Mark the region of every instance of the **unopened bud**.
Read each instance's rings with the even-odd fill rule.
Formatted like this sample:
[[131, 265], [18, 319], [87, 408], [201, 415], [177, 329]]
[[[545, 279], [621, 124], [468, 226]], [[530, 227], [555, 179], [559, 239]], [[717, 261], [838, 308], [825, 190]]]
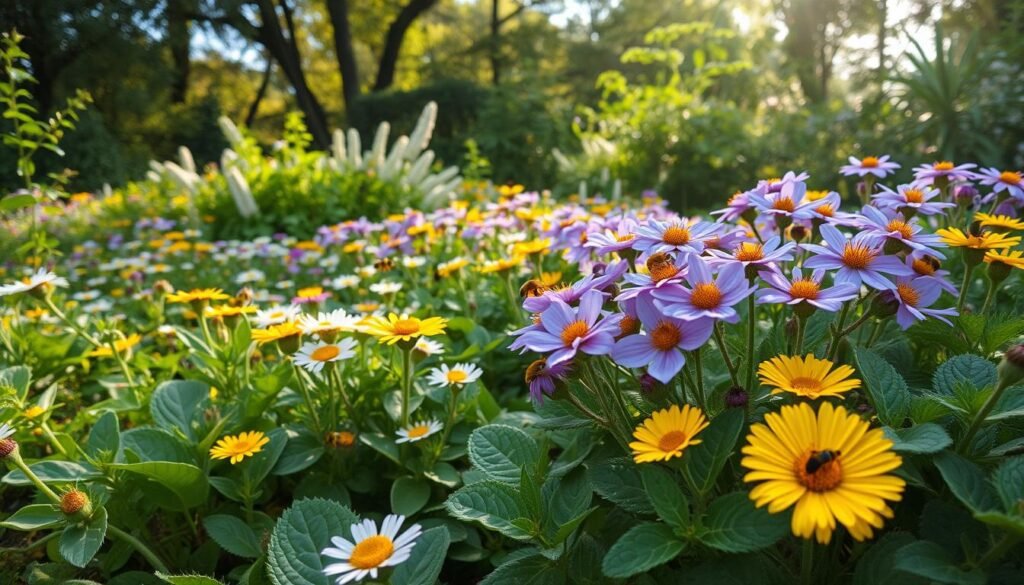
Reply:
[[726, 393], [724, 399], [726, 406], [730, 408], [743, 408], [749, 403], [749, 395], [743, 387], [737, 386], [732, 386]]
[[961, 185], [955, 188], [953, 196], [956, 203], [965, 208], [971, 205], [978, 194], [977, 189], [971, 185]]
[[153, 292], [155, 297], [159, 298], [163, 296], [174, 292], [174, 287], [166, 280], [162, 279], [155, 282], [153, 286]]
[[804, 240], [808, 235], [808, 229], [804, 225], [798, 224], [793, 224], [789, 229], [789, 234], [792, 240], [799, 242]]
[[61, 511], [67, 516], [78, 516], [84, 518], [88, 518], [92, 512], [92, 506], [87, 494], [80, 490], [74, 489], [64, 494], [61, 498], [60, 505]]
[[883, 319], [895, 315], [899, 308], [899, 303], [893, 291], [884, 291], [874, 298], [871, 305], [871, 310], [875, 318]]
[[639, 376], [638, 381], [641, 391], [645, 394], [650, 394], [657, 388], [658, 380], [648, 373], [645, 372]]
[[15, 440], [10, 438], [0, 440], [0, 460], [4, 460], [14, 452], [18, 448], [18, 444]]
[[1024, 344], [1018, 344], [1008, 349], [1005, 353], [997, 369], [999, 382], [999, 387], [1004, 388], [1014, 385], [1024, 379]]

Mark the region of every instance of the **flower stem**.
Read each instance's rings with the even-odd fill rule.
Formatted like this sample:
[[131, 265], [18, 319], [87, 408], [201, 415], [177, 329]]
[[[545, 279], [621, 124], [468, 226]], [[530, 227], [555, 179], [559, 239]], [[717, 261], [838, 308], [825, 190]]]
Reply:
[[747, 369], [746, 381], [745, 386], [747, 391], [751, 393], [754, 377], [754, 348], [756, 327], [755, 298], [753, 294], [748, 297], [748, 323], [746, 345], [746, 361], [745, 365]]
[[970, 280], [974, 270], [975, 266], [968, 263], [965, 270], [957, 305], [957, 309], [959, 313], [962, 313], [968, 290], [971, 280]]
[[153, 551], [140, 541], [128, 533], [111, 524], [108, 524], [107, 530], [112, 535], [128, 544], [143, 556], [150, 564], [153, 568], [162, 573], [168, 573], [169, 571], [167, 567]]
[[412, 347], [406, 349], [402, 348], [403, 368], [402, 393], [401, 416], [403, 426], [408, 426], [409, 422], [409, 405], [411, 398], [412, 380], [413, 376]]
[[715, 338], [720, 348], [722, 355], [727, 367], [732, 382], [734, 386], [739, 386], [738, 375], [737, 377], [736, 369], [732, 361], [727, 348], [722, 330], [721, 322], [719, 322], [714, 329]]
[[998, 402], [1002, 395], [1008, 384], [999, 382], [994, 390], [976, 414], [964, 435], [961, 439], [957, 450], [964, 454], [969, 447], [974, 437], [989, 414]]
[[803, 540], [800, 570], [801, 568], [801, 585], [812, 585], [814, 550], [814, 541], [809, 538]]
[[1020, 541], [1020, 536], [1013, 534], [1005, 534], [1001, 540], [995, 545], [979, 560], [978, 565], [982, 569], [986, 568], [1003, 557], [1008, 552]]
[[297, 366], [293, 368], [297, 380], [300, 392], [309, 411], [311, 419], [318, 437], [322, 438], [323, 430], [320, 422], [318, 413], [303, 377], [303, 373]]
[[986, 314], [991, 302], [995, 295], [997, 284], [995, 280], [990, 280], [989, 287], [980, 312], [982, 315]]
[[698, 347], [693, 353], [694, 357], [694, 366], [696, 379], [697, 389], [696, 388], [697, 399], [702, 410], [707, 411], [707, 399], [704, 386], [702, 359], [702, 347]]
[[59, 506], [61, 502], [61, 498], [43, 482], [39, 478], [28, 466], [23, 460], [20, 454], [20, 448], [11, 452], [7, 459], [11, 461], [29, 480], [36, 488], [55, 504]]

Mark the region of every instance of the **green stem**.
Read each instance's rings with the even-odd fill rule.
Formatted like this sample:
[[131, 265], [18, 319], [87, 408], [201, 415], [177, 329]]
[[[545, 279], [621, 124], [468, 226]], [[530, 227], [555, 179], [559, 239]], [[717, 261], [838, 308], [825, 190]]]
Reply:
[[981, 309], [980, 314], [985, 315], [995, 295], [997, 284], [994, 280], [990, 280], [989, 287]]
[[320, 422], [318, 413], [312, 398], [306, 385], [302, 370], [297, 366], [293, 366], [300, 392], [309, 411], [314, 428], [318, 437], [322, 438], [324, 430]]
[[153, 568], [162, 573], [168, 573], [169, 571], [167, 567], [153, 551], [140, 541], [133, 536], [111, 524], [108, 524], [107, 532], [128, 544], [143, 556], [150, 564]]
[[694, 357], [694, 366], [697, 386], [696, 390], [697, 398], [700, 408], [707, 413], [707, 399], [705, 391], [703, 377], [702, 354], [702, 347], [698, 347], [693, 353]]
[[978, 562], [978, 566], [983, 569], [987, 568], [993, 563], [1001, 559], [1007, 553], [1014, 548], [1020, 540], [1020, 536], [1013, 534], [1005, 534], [1002, 539], [985, 554]]
[[728, 370], [732, 382], [734, 386], [739, 386], [738, 376], [737, 375], [735, 366], [732, 361], [726, 345], [724, 336], [722, 332], [722, 323], [720, 322], [715, 326], [714, 331], [715, 337], [720, 349]]
[[402, 353], [403, 372], [402, 389], [401, 417], [403, 426], [409, 426], [409, 410], [411, 395], [413, 373], [412, 352], [412, 347], [407, 349], [403, 348]]
[[812, 585], [814, 550], [814, 541], [809, 538], [803, 540], [801, 560], [801, 585]]
[[12, 451], [8, 458], [29, 480], [36, 488], [55, 504], [59, 506], [61, 502], [61, 498], [43, 482], [38, 477], [25, 463], [21, 457], [20, 448]]
[[838, 348], [840, 337], [840, 331], [842, 331], [849, 313], [851, 306], [851, 301], [847, 301], [843, 305], [837, 326], [835, 325], [832, 331], [832, 338], [826, 355], [830, 360]]
[[794, 355], [798, 356], [802, 355], [806, 322], [807, 321], [806, 317], [798, 316], [797, 319], [797, 332], [794, 345], [795, 351]]
[[958, 312], [962, 313], [968, 290], [970, 284], [970, 280], [976, 265], [968, 264], [965, 270], [960, 292], [957, 303]]
[[962, 453], [967, 452], [974, 437], [986, 419], [988, 415], [998, 402], [1003, 392], [1009, 384], [1000, 382], [976, 414], [960, 442], [958, 450]]
[[747, 391], [752, 393], [755, 368], [754, 365], [754, 348], [756, 328], [756, 315], [755, 298], [753, 294], [748, 297], [748, 323], [746, 343], [746, 361], [745, 365], [747, 369], [746, 381], [745, 386]]
[[41, 423], [40, 427], [47, 439], [56, 450], [62, 454], [65, 458], [70, 459], [66, 449], [59, 442], [45, 421]]

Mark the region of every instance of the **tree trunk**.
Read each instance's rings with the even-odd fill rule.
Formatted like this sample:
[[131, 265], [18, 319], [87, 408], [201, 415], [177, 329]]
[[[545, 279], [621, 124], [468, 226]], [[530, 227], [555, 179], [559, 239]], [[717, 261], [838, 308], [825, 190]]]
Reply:
[[244, 123], [246, 127], [251, 128], [255, 122], [256, 114], [269, 86], [274, 61], [268, 55], [266, 58], [266, 64], [260, 85], [256, 95], [248, 110]]
[[500, 0], [492, 0], [490, 30], [491, 35], [490, 44], [490, 62], [492, 70], [492, 82], [495, 86], [499, 85], [501, 76], [500, 65], [500, 30], [501, 22], [499, 18], [499, 10]]
[[173, 73], [171, 83], [171, 99], [173, 103], [185, 103], [189, 84], [190, 68], [190, 40], [191, 34], [189, 21], [186, 15], [189, 11], [184, 4], [190, 0], [168, 0], [166, 9], [167, 29], [167, 41], [169, 45], [173, 64]]
[[[330, 137], [326, 115], [321, 104], [312, 92], [306, 80], [302, 67], [301, 57], [294, 37], [286, 38], [281, 27], [274, 0], [257, 0], [262, 24], [258, 32], [261, 42], [279, 65], [295, 91], [297, 104], [305, 116], [305, 123], [313, 138], [313, 142], [318, 148], [325, 149], [329, 147]], [[287, 0], [281, 0], [288, 15]]]
[[343, 96], [347, 110], [351, 108], [353, 101], [360, 95], [360, 86], [358, 70], [358, 66], [353, 48], [353, 40], [349, 18], [349, 0], [327, 0], [327, 8], [334, 31], [334, 45], [343, 86]]
[[379, 91], [387, 89], [393, 84], [394, 80], [397, 62], [405, 34], [416, 18], [436, 4], [438, 0], [411, 0], [402, 9], [390, 26], [386, 34], [385, 43], [380, 59], [374, 90]]

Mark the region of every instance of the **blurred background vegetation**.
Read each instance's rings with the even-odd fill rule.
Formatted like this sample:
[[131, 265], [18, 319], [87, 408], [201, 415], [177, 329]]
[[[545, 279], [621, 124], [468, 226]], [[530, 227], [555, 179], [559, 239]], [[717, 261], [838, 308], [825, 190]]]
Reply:
[[[355, 127], [368, 137], [379, 122], [389, 121], [397, 132], [409, 133], [426, 102], [436, 101], [440, 108], [432, 144], [439, 165], [461, 165], [466, 176], [573, 193], [580, 181], [603, 175], [621, 179], [627, 193], [655, 189], [680, 209], [716, 207], [732, 192], [789, 169], [806, 169], [822, 187], [836, 184], [836, 168], [850, 155], [889, 153], [908, 163], [956, 158], [1010, 169], [1024, 165], [1024, 0], [255, 0], [7, 0], [0, 5], [0, 28], [21, 32], [37, 84], [30, 87], [41, 111], [53, 111], [79, 88], [88, 90], [95, 101], [62, 144], [66, 157], [39, 157], [42, 170], [75, 169], [68, 190], [98, 190], [104, 183], [117, 186], [144, 176], [149, 161], [175, 158], [179, 144], [190, 148], [198, 166], [216, 163], [227, 143], [215, 120], [223, 114], [243, 126], [268, 154], [284, 133], [288, 112], [302, 112], [313, 149], [329, 147], [333, 128]], [[18, 187], [12, 153], [0, 151], [0, 188]]]

